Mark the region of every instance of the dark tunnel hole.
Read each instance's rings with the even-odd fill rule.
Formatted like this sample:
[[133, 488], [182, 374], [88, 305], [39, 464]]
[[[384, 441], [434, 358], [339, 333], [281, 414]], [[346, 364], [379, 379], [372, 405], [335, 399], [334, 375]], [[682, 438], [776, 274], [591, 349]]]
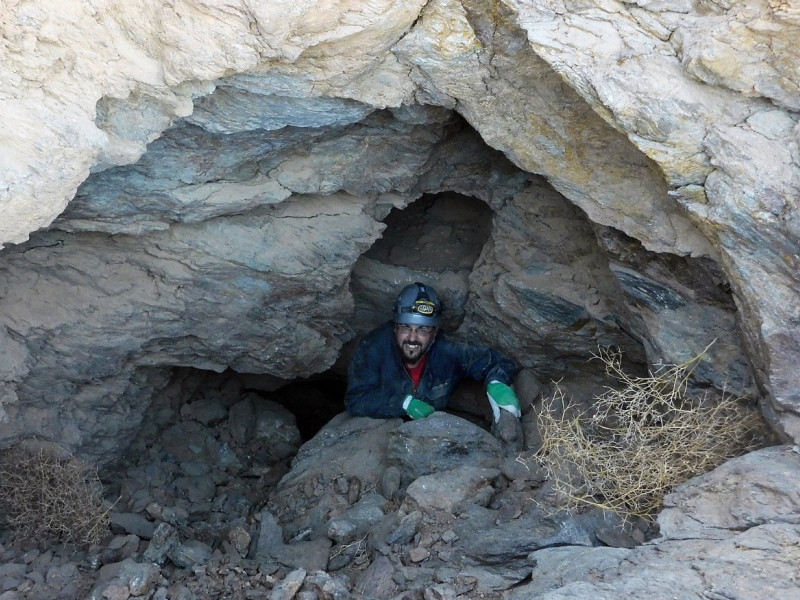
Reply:
[[[419, 271], [423, 271], [433, 279], [444, 273], [463, 272], [465, 280], [490, 236], [493, 211], [482, 200], [451, 192], [426, 194], [403, 209], [393, 208], [384, 220], [386, 227], [382, 235], [364, 255], [368, 259], [386, 267], [394, 274], [398, 268], [409, 269], [408, 282], [401, 282], [392, 293], [399, 292], [399, 288], [417, 278]], [[372, 314], [363, 319], [356, 316], [352, 324], [357, 330], [355, 339], [343, 348], [341, 358], [333, 369], [305, 380], [294, 381], [269, 394], [270, 399], [283, 405], [294, 414], [303, 439], [308, 440], [333, 417], [345, 410], [344, 399], [347, 382], [345, 374], [350, 357], [360, 339], [371, 327], [360, 324], [377, 324], [391, 317], [392, 294], [375, 304], [375, 298], [359, 297], [363, 293], [356, 284], [353, 290], [357, 306], [362, 306]], [[468, 290], [458, 290], [456, 296], [459, 300], [447, 310], [446, 324], [454, 329], [463, 317], [463, 306]], [[353, 278], [358, 278], [357, 266]], [[451, 290], [442, 290], [445, 296]]]
[[436, 273], [471, 269], [490, 235], [493, 211], [482, 200], [452, 192], [426, 194], [403, 209], [394, 208], [384, 220], [386, 228], [382, 235], [364, 255], [369, 258], [393, 266], [422, 269]]
[[[465, 281], [490, 235], [493, 212], [482, 200], [451, 192], [436, 194], [426, 194], [403, 209], [393, 208], [384, 220], [386, 227], [382, 235], [364, 255], [368, 259], [386, 267], [394, 273], [398, 267], [409, 269], [408, 284], [416, 278], [419, 271], [423, 271], [433, 279], [446, 272], [463, 272]], [[292, 381], [273, 391], [262, 391], [258, 394], [282, 405], [294, 414], [304, 442], [311, 439], [328, 421], [345, 410], [344, 398], [347, 382], [345, 374], [350, 357], [358, 342], [371, 327], [359, 328], [362, 323], [378, 324], [391, 317], [392, 295], [375, 304], [374, 298], [358, 297], [365, 292], [354, 286], [357, 305], [372, 313], [365, 318], [355, 317], [353, 325], [358, 331], [355, 339], [343, 348], [341, 359], [333, 369], [307, 379]], [[458, 301], [446, 311], [446, 325], [454, 329], [463, 317], [463, 306], [468, 290], [457, 290]], [[446, 296], [452, 290], [442, 290]], [[396, 291], [407, 282], [402, 282]], [[354, 276], [358, 277], [357, 267]]]
[[311, 378], [293, 381], [273, 391], [244, 390], [256, 392], [260, 396], [281, 405], [292, 413], [295, 417], [303, 442], [310, 440], [331, 419], [345, 410], [344, 397], [346, 386], [346, 377], [333, 372], [326, 372]]
[[[173, 397], [168, 402], [182, 403], [181, 413], [193, 414], [192, 404], [216, 397], [229, 409], [243, 398], [262, 399], [264, 404], [275, 403], [289, 411], [294, 417], [303, 442], [310, 440], [326, 423], [345, 410], [346, 373], [352, 353], [363, 335], [375, 326], [391, 318], [391, 305], [402, 286], [415, 280], [421, 272], [434, 281], [443, 274], [459, 272], [464, 283], [490, 235], [492, 211], [483, 201], [456, 193], [426, 194], [403, 210], [393, 209], [384, 220], [387, 226], [382, 236], [364, 255], [381, 271], [392, 272], [392, 277], [405, 270], [408, 281], [391, 282], [389, 293], [377, 294], [367, 286], [358, 284], [359, 274], [358, 264], [354, 269], [352, 290], [355, 298], [356, 312], [351, 322], [355, 335], [341, 350], [339, 360], [328, 370], [303, 379], [284, 380], [268, 375], [238, 373], [230, 369], [219, 373], [184, 367], [174, 369], [174, 380], [184, 382], [176, 387], [182, 389], [180, 401]], [[464, 306], [469, 290], [465, 288], [460, 290], [442, 289], [442, 295], [454, 300], [446, 311], [444, 327], [452, 332], [463, 318]], [[467, 406], [475, 405], [475, 401], [467, 401]]]

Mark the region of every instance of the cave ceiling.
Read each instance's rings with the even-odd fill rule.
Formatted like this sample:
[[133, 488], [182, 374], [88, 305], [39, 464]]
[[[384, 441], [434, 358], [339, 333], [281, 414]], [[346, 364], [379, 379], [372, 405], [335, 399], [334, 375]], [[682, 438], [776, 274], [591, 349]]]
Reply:
[[[125, 11], [87, 22], [86, 29], [113, 45], [84, 42], [83, 57], [117, 51], [122, 61], [116, 70], [64, 73], [40, 65], [42, 100], [22, 85], [15, 108], [24, 118], [8, 141], [7, 219], [0, 229], [6, 246], [0, 257], [0, 440], [43, 434], [96, 457], [113, 451], [133, 434], [153, 392], [166, 386], [176, 367], [263, 375], [279, 383], [342, 368], [358, 337], [384, 318], [396, 292], [411, 279], [436, 285], [450, 308], [446, 323], [453, 335], [497, 346], [544, 381], [603, 371], [591, 358], [599, 346], [620, 347], [633, 370], [686, 360], [710, 347], [695, 377], [703, 387], [732, 388], [764, 401], [765, 411], [778, 431], [794, 436], [796, 389], [788, 361], [797, 354], [796, 238], [792, 190], [797, 188], [796, 113], [790, 97], [762, 82], [759, 94], [746, 95], [724, 82], [698, 79], [699, 63], [675, 58], [674, 42], [686, 56], [699, 51], [694, 33], [703, 15], [652, 12], [645, 25], [641, 11], [593, 18], [598, 32], [614, 22], [614, 43], [588, 49], [581, 35], [562, 41], [552, 32], [588, 17], [590, 10], [558, 16], [518, 4], [440, 1], [359, 11], [341, 6], [332, 24], [294, 12], [292, 36], [263, 14], [249, 13], [250, 27], [228, 17], [226, 28], [210, 26], [205, 15], [182, 16], [182, 30], [163, 13], [159, 38]], [[681, 33], [671, 41], [657, 34], [657, 25]], [[266, 39], [256, 60], [248, 49]], [[124, 23], [124, 44], [111, 34]], [[17, 142], [26, 131], [38, 144]]]

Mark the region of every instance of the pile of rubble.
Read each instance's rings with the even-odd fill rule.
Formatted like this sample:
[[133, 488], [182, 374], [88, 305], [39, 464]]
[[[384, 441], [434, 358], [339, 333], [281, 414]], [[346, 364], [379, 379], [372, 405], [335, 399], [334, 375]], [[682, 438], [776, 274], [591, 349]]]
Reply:
[[106, 476], [109, 502], [114, 502], [109, 535], [100, 546], [85, 550], [65, 548], [20, 550], [20, 544], [0, 546], [0, 600], [56, 598], [187, 600], [194, 598], [338, 600], [350, 598], [499, 599], [504, 591], [531, 578], [531, 553], [546, 547], [612, 545], [631, 546], [644, 540], [645, 532], [593, 509], [581, 515], [560, 514], [548, 506], [548, 490], [533, 462], [520, 459], [477, 423], [443, 412], [421, 421], [354, 419], [341, 412], [304, 444], [292, 413], [279, 403], [230, 383], [198, 390], [189, 402], [165, 401], [154, 404], [140, 435], [117, 471]]

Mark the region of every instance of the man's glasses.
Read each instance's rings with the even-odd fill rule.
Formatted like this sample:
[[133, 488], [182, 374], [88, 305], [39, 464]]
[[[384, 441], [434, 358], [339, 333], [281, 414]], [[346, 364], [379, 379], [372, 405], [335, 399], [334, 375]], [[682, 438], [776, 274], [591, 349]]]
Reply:
[[418, 333], [419, 335], [428, 336], [432, 334], [435, 328], [431, 326], [413, 326], [406, 324], [395, 324], [395, 331], [401, 334], [406, 335], [410, 334], [414, 332]]

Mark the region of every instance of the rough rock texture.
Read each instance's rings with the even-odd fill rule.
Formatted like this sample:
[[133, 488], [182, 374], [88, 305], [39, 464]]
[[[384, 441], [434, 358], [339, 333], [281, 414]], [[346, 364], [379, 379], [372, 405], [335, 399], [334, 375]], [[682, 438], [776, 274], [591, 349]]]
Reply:
[[[0, 7], [0, 281], [0, 444], [36, 435], [56, 442], [102, 465], [120, 457], [180, 367], [261, 375], [260, 386], [272, 388], [333, 369], [341, 374], [354, 344], [407, 280], [422, 279], [438, 286], [449, 307], [448, 329], [502, 349], [544, 381], [567, 377], [576, 391], [602, 383], [602, 367], [589, 359], [600, 344], [620, 347], [632, 372], [687, 360], [716, 340], [695, 373], [694, 386], [743, 392], [757, 402], [783, 441], [800, 441], [800, 290], [797, 203], [800, 193], [798, 34], [800, 9], [782, 0], [636, 2], [551, 0], [284, 1], [206, 0], [200, 2], [7, 0]], [[732, 549], [777, 544], [767, 523], [727, 541]], [[638, 575], [619, 579], [620, 585], [660, 585], [643, 561]], [[718, 576], [700, 565], [679, 582], [693, 588]], [[419, 222], [397, 218], [397, 211], [417, 206]], [[697, 540], [697, 556], [709, 549], [709, 540]], [[424, 546], [411, 559], [424, 562]]]
[[797, 598], [796, 566], [800, 504], [793, 475], [800, 467], [797, 447], [776, 446], [753, 452], [683, 484], [666, 498], [657, 533], [645, 520], [621, 517], [594, 507], [573, 514], [560, 508], [542, 471], [530, 457], [506, 453], [487, 431], [487, 422], [475, 417], [475, 423], [442, 411], [422, 421], [380, 420], [338, 414], [298, 449], [299, 429], [286, 408], [292, 397], [246, 389], [236, 373], [217, 374], [182, 368], [155, 400], [120, 467], [103, 473], [111, 523], [98, 543], [89, 548], [63, 544], [49, 548], [0, 528], [0, 596], [5, 600], [56, 598], [179, 600], [198, 598], [337, 600], [448, 598], [458, 600], [520, 600], [544, 598], [733, 598], [740, 600]]
[[[546, 379], [583, 366], [597, 345], [617, 344], [638, 367], [685, 360], [717, 340], [699, 374], [701, 384], [763, 395], [765, 415], [788, 438], [799, 436], [798, 345], [795, 204], [798, 192], [796, 37], [800, 18], [792, 4], [751, 0], [743, 3], [603, 3], [480, 1], [286, 3], [210, 2], [182, 4], [103, 2], [5, 2], [3, 7], [2, 184], [0, 331], [0, 439], [42, 434], [99, 458], [133, 435], [147, 402], [174, 366], [268, 374], [286, 382], [344, 364], [352, 346], [405, 279], [427, 278], [445, 288], [453, 326], [505, 350]], [[421, 235], [419, 248], [362, 256], [392, 221], [381, 221], [421, 196], [446, 193], [480, 199], [493, 214], [491, 230], [475, 264], [455, 258], [476, 251], [472, 242], [443, 254], [435, 240], [460, 239], [455, 208], [448, 223], [430, 213], [428, 230], [398, 229], [395, 240]]]
[[[592, 597], [610, 600], [621, 598], [770, 598], [785, 600], [797, 597], [800, 588], [796, 579], [796, 562], [800, 529], [796, 486], [786, 482], [787, 475], [796, 471], [800, 463], [797, 448], [775, 446], [734, 460], [714, 471], [687, 482], [666, 499], [667, 509], [658, 517], [663, 537], [633, 550], [615, 548], [595, 549], [590, 553], [580, 548], [549, 549], [533, 553], [529, 559], [536, 564], [531, 583], [513, 592], [508, 600], [566, 600]], [[573, 566], [564, 574], [573, 581], [565, 585], [553, 577], [553, 569], [567, 562]]]

